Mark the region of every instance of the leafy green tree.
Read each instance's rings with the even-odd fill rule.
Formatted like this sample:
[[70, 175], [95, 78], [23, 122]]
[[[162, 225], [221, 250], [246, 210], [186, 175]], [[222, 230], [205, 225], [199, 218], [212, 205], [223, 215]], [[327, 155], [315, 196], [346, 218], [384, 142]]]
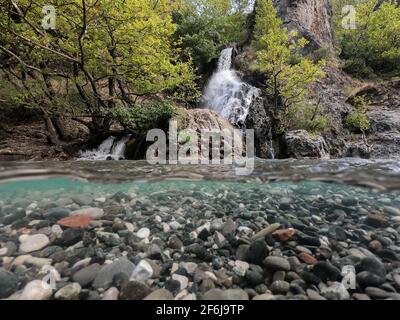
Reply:
[[[97, 140], [107, 135], [113, 119], [112, 109], [137, 107], [143, 97], [154, 96], [168, 92], [182, 93], [186, 98], [190, 92], [196, 93], [194, 85], [194, 72], [190, 60], [183, 62], [179, 59], [180, 53], [174, 38], [176, 27], [172, 16], [180, 4], [165, 0], [118, 0], [108, 1], [86, 0], [72, 0], [67, 3], [61, 0], [21, 0], [2, 2], [0, 6], [0, 48], [1, 60], [0, 67], [7, 76], [7, 80], [18, 88], [20, 94], [12, 99], [19, 103], [41, 111], [46, 121], [52, 143], [57, 144], [62, 132], [61, 127], [60, 116], [70, 116], [75, 120], [86, 125]], [[56, 28], [47, 30], [42, 27], [43, 7], [51, 4], [56, 10]]]
[[368, 0], [364, 1], [354, 1], [356, 18], [355, 23], [356, 29], [347, 28], [343, 28], [339, 22], [345, 16], [339, 9], [339, 4], [337, 4], [335, 29], [341, 51], [340, 56], [346, 61], [345, 66], [345, 70], [362, 76], [371, 76], [388, 73], [394, 75], [398, 75], [400, 71], [400, 32], [400, 9], [398, 1], [385, 1]]
[[[312, 83], [319, 78], [325, 75], [322, 69], [325, 62], [322, 60], [316, 63], [300, 54], [302, 48], [307, 44], [307, 40], [298, 36], [298, 32], [290, 32], [282, 26], [282, 21], [278, 16], [272, 0], [259, 0], [257, 3], [253, 46], [257, 50], [256, 57], [256, 61], [253, 68], [261, 72], [266, 75], [267, 94], [272, 98], [275, 117], [279, 127], [286, 122], [281, 117], [287, 114], [287, 109], [295, 107], [305, 99], [309, 92], [309, 88]], [[279, 130], [283, 131], [287, 128], [284, 127]]]

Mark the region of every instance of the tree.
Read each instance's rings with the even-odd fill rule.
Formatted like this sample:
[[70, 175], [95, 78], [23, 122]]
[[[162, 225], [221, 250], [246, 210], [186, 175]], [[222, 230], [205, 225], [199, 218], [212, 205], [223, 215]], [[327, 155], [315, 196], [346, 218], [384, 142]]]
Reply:
[[[103, 139], [108, 133], [112, 119], [112, 110], [117, 107], [129, 108], [137, 106], [142, 97], [153, 96], [178, 89], [185, 94], [189, 91], [194, 91], [194, 74], [191, 61], [181, 62], [174, 38], [176, 26], [171, 16], [179, 4], [166, 0], [120, 0], [108, 1], [86, 0], [71, 0], [66, 4], [60, 0], [11, 0], [6, 3], [2, 2], [0, 9], [0, 48], [1, 60], [0, 67], [7, 76], [7, 80], [15, 85], [21, 93], [16, 97], [11, 97], [15, 102], [40, 110], [46, 122], [49, 132], [49, 138], [53, 144], [58, 144], [58, 139], [61, 135], [61, 116], [69, 116], [88, 127], [92, 136], [97, 140]], [[47, 30], [42, 27], [43, 6], [54, 5], [56, 16], [56, 28]]]
[[[393, 75], [398, 75], [400, 71], [400, 33], [400, 9], [398, 1], [385, 1], [367, 0], [362, 2], [358, 1], [355, 2], [356, 25], [356, 29], [346, 29], [336, 22], [336, 33], [341, 51], [340, 56], [346, 61], [345, 66], [345, 70], [358, 75], [366, 77], [370, 77], [379, 74], [391, 73]], [[340, 11], [336, 13], [336, 21], [340, 21], [343, 17], [343, 13]]]
[[246, 33], [246, 29], [245, 0], [234, 0], [234, 3], [230, 0], [183, 0], [183, 5], [179, 11], [175, 13], [175, 20], [178, 25], [176, 36], [179, 40], [183, 55], [188, 59], [192, 56], [199, 74], [206, 74], [210, 68], [210, 63], [219, 56], [221, 50], [230, 44], [242, 42]]
[[290, 32], [282, 26], [282, 21], [278, 16], [272, 0], [258, 0], [256, 10], [256, 23], [254, 33], [253, 47], [257, 50], [254, 68], [266, 75], [267, 94], [272, 97], [273, 103], [273, 112], [279, 127], [283, 122], [279, 118], [286, 113], [288, 108], [294, 107], [304, 99], [309, 92], [309, 88], [312, 83], [319, 78], [325, 75], [322, 69], [324, 61], [316, 63], [300, 54], [301, 50], [307, 43], [305, 39], [299, 37], [297, 31]]

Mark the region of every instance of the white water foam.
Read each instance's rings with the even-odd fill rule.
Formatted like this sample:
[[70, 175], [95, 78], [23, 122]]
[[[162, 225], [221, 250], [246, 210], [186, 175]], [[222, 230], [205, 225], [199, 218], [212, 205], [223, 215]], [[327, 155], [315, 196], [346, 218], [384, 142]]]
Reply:
[[127, 135], [119, 140], [115, 137], [111, 136], [101, 143], [97, 149], [85, 151], [81, 152], [79, 160], [99, 160], [97, 161], [106, 160], [118, 160], [125, 159], [126, 144], [129, 140], [131, 136]]
[[261, 96], [261, 90], [250, 85], [242, 81], [238, 76], [235, 70], [232, 69], [232, 64], [233, 48], [227, 48], [222, 51], [218, 63], [218, 68], [209, 81], [204, 91], [202, 99], [204, 106], [209, 108], [229, 120], [232, 124], [241, 126], [245, 123], [251, 107], [255, 100]]

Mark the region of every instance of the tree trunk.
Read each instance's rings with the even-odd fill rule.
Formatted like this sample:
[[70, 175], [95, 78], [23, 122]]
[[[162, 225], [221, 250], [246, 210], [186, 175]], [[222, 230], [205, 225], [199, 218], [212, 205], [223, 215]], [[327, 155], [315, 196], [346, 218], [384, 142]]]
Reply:
[[108, 138], [110, 134], [111, 120], [112, 119], [104, 118], [93, 118], [91, 125], [89, 128], [90, 132], [90, 136], [89, 140], [87, 144], [89, 148], [94, 148], [98, 146], [101, 142]]
[[55, 146], [58, 147], [60, 146], [60, 142], [58, 136], [57, 131], [51, 119], [46, 115], [44, 115], [44, 118], [47, 131], [47, 137], [50, 144]]
[[63, 140], [69, 140], [70, 138], [66, 130], [63, 117], [59, 116], [51, 119], [52, 122], [54, 126], [59, 137]]

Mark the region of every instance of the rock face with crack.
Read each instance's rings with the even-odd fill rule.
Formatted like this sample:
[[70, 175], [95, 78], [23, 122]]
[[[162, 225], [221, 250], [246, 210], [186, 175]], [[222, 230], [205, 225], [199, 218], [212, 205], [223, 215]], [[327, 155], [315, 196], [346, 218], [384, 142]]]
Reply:
[[370, 145], [370, 156], [373, 158], [400, 158], [400, 80], [393, 80], [374, 85], [364, 87], [354, 94], [351, 98], [355, 96], [364, 97], [368, 107], [367, 114], [370, 120], [371, 126], [368, 137]]
[[333, 14], [331, 1], [327, 0], [274, 0], [279, 15], [289, 30], [298, 30], [302, 36], [306, 38], [310, 43], [306, 49], [311, 50], [311, 49], [328, 48], [333, 49], [333, 40], [332, 17]]

